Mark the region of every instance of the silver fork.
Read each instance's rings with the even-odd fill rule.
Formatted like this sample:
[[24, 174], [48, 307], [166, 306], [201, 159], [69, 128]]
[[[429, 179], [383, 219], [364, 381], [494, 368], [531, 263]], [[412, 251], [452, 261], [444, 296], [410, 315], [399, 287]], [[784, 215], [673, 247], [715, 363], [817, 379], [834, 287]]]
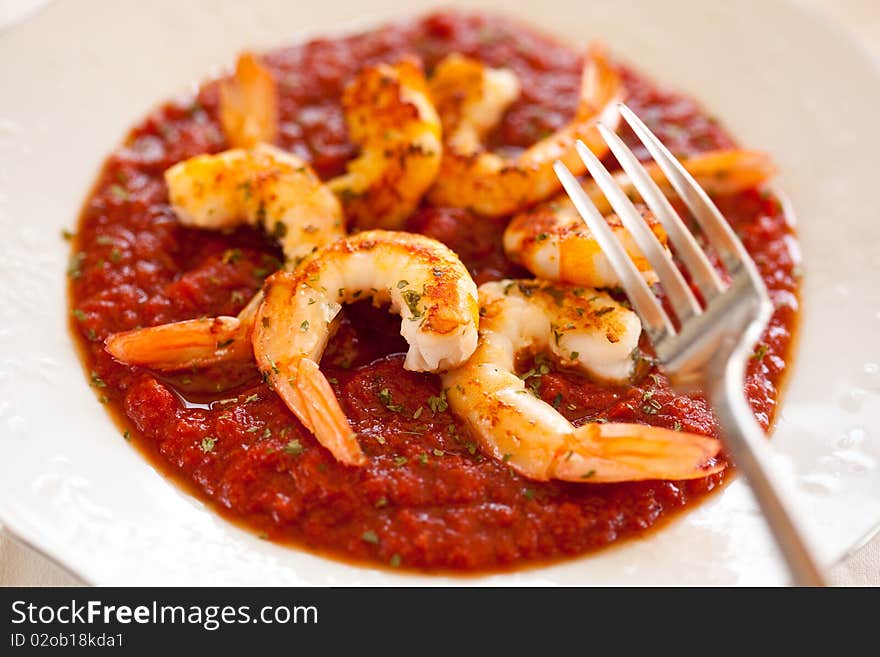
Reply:
[[678, 258], [689, 272], [705, 303], [701, 306], [676, 265], [606, 168], [581, 141], [577, 146], [578, 153], [601, 191], [654, 269], [678, 320], [677, 326], [658, 301], [576, 178], [560, 161], [553, 165], [557, 176], [617, 274], [652, 343], [663, 370], [677, 390], [704, 390], [716, 412], [727, 448], [750, 485], [789, 568], [796, 586], [824, 586], [824, 579], [769, 469], [770, 456], [768, 443], [745, 398], [743, 385], [746, 363], [772, 314], [772, 305], [758, 271], [739, 239], [705, 192], [659, 140], [625, 104], [618, 105], [621, 113], [695, 218], [732, 279], [725, 285], [689, 230], [642, 165], [616, 133], [600, 123], [598, 129], [640, 196], [663, 226]]

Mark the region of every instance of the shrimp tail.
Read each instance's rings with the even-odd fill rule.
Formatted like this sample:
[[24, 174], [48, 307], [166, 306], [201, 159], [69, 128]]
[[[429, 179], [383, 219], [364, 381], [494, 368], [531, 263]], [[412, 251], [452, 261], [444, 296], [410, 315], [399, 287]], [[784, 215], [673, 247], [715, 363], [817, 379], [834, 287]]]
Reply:
[[[577, 112], [577, 123], [580, 127], [575, 133], [598, 158], [608, 152], [608, 146], [596, 127], [596, 123], [602, 122], [612, 129], [616, 129], [620, 119], [617, 105], [624, 100], [626, 92], [621, 76], [609, 62], [605, 45], [600, 42], [595, 42], [589, 47], [582, 76], [581, 103]], [[576, 165], [578, 169], [583, 169], [583, 165], [578, 157]]]
[[500, 216], [513, 213], [547, 198], [559, 191], [560, 183], [553, 169], [554, 162], [560, 160], [577, 176], [586, 170], [575, 148], [580, 139], [600, 158], [607, 153], [608, 147], [595, 125], [600, 122], [610, 129], [616, 129], [620, 120], [618, 104], [624, 98], [625, 90], [621, 76], [607, 58], [603, 47], [598, 43], [589, 50], [584, 62], [578, 107], [573, 121], [537, 142], [512, 158], [487, 150], [482, 142], [519, 92], [519, 84], [511, 70], [492, 69], [475, 60], [455, 54], [448, 56], [436, 66], [431, 83], [432, 94], [441, 119], [445, 144], [439, 175], [427, 198], [436, 204], [463, 207], [485, 216]]
[[[682, 159], [681, 164], [711, 197], [735, 193], [762, 186], [775, 175], [777, 168], [769, 154], [761, 151], [734, 149], [720, 149], [693, 155]], [[589, 179], [583, 185], [584, 190], [602, 214], [608, 214], [613, 211], [607, 199], [595, 181]], [[666, 196], [674, 196], [674, 190], [657, 163], [646, 164], [645, 169]], [[614, 176], [618, 184], [628, 195], [637, 193], [632, 182], [625, 173], [619, 173]]]
[[244, 51], [238, 58], [235, 72], [232, 78], [223, 82], [220, 87], [220, 120], [228, 142], [232, 147], [249, 148], [261, 142], [271, 144], [276, 140], [278, 129], [278, 94], [277, 83], [271, 73], [256, 55]]
[[295, 366], [296, 374], [292, 382], [281, 377], [273, 377], [276, 391], [307, 429], [311, 431], [322, 445], [332, 452], [337, 460], [348, 465], [361, 466], [366, 463], [366, 458], [360, 447], [344, 413], [328, 381], [314, 361], [307, 358], [301, 358]]
[[[730, 149], [711, 151], [693, 156], [683, 161], [683, 164], [688, 171], [709, 193], [719, 195], [736, 193], [742, 190], [760, 186], [776, 174], [777, 168], [769, 154], [761, 151], [751, 150]], [[654, 171], [649, 171], [653, 177]]]
[[553, 478], [584, 483], [608, 483], [645, 480], [681, 480], [701, 478], [725, 470], [726, 464], [715, 460], [720, 450], [720, 441], [701, 435], [636, 424], [616, 423], [592, 423], [577, 428], [568, 449], [558, 454], [554, 464]]
[[251, 323], [229, 316], [220, 316], [215, 318], [189, 320], [117, 333], [107, 337], [104, 348], [115, 358], [125, 364], [145, 366], [160, 371], [175, 371], [233, 361], [247, 361], [253, 355], [250, 337]]

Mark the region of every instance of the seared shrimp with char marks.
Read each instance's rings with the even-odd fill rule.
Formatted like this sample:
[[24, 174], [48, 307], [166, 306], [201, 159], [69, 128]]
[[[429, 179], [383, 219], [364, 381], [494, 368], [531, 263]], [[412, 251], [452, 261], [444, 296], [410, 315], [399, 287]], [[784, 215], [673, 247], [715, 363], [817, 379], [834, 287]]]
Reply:
[[360, 156], [348, 163], [347, 173], [329, 181], [328, 186], [341, 198], [349, 224], [362, 229], [369, 228], [398, 229], [415, 209], [426, 191], [435, 181], [440, 165], [442, 152], [440, 120], [429, 96], [427, 82], [419, 63], [407, 59], [393, 65], [382, 64], [366, 67], [346, 89], [342, 100], [351, 141], [361, 148]]
[[[562, 195], [515, 216], [505, 230], [502, 243], [507, 256], [541, 278], [597, 287], [610, 288], [619, 286], [619, 279], [590, 231], [567, 196]], [[692, 156], [682, 160], [682, 164], [710, 194], [717, 195], [733, 193], [756, 187], [767, 181], [774, 174], [774, 168], [767, 154], [754, 151], [734, 150], [719, 150]], [[629, 232], [612, 212], [605, 196], [591, 179], [582, 185], [594, 203], [606, 216], [606, 220], [629, 256], [649, 284], [656, 282], [656, 275]], [[672, 197], [673, 192], [658, 166], [653, 163], [644, 166], [666, 195]], [[643, 217], [662, 245], [667, 246], [667, 235], [662, 225], [652, 214], [645, 212]], [[621, 172], [615, 175], [617, 182], [632, 198], [636, 198], [636, 190], [626, 174]]]
[[553, 170], [553, 162], [561, 159], [577, 176], [586, 170], [575, 150], [576, 141], [583, 140], [599, 157], [607, 153], [607, 146], [594, 127], [599, 119], [614, 130], [620, 120], [615, 104], [623, 99], [623, 87], [619, 76], [607, 61], [601, 47], [593, 46], [585, 60], [579, 103], [574, 119], [565, 127], [535, 144], [516, 157], [507, 157], [487, 151], [481, 143], [519, 93], [519, 85], [515, 75], [509, 70], [488, 68], [478, 61], [454, 53], [438, 63], [430, 82], [431, 92], [443, 125], [445, 147], [439, 176], [428, 197], [434, 204], [469, 208], [480, 214], [494, 216], [509, 214], [545, 199], [562, 188]]
[[[165, 174], [171, 202], [183, 225], [215, 230], [231, 228], [241, 224], [260, 224], [279, 240], [289, 265], [294, 266], [319, 247], [344, 235], [342, 212], [338, 200], [303, 161], [272, 146], [261, 144], [249, 150], [235, 149], [218, 154], [197, 156], [171, 167]], [[250, 338], [254, 315], [262, 297], [258, 294], [236, 317], [225, 316], [189, 320], [118, 333], [108, 337], [104, 346], [116, 359], [127, 364], [144, 366], [163, 371], [174, 371], [235, 360], [246, 360], [252, 357]]]
[[594, 290], [534, 280], [486, 282], [479, 289], [481, 307], [480, 338], [476, 351], [465, 364], [442, 375], [450, 409], [466, 422], [478, 439], [484, 451], [526, 477], [538, 480], [560, 479], [575, 482], [598, 483], [660, 479], [678, 480], [703, 477], [724, 468], [713, 461], [720, 449], [720, 442], [709, 437], [637, 424], [591, 423], [575, 427], [550, 405], [530, 393], [514, 369], [518, 355], [548, 351], [559, 362], [606, 380], [625, 382], [631, 378], [641, 327], [637, 316], [605, 294]]
[[260, 144], [250, 149], [234, 149], [213, 155], [200, 155], [176, 164], [165, 172], [170, 201], [181, 223], [188, 226], [214, 230], [233, 228], [241, 224], [260, 225], [278, 239], [287, 260], [295, 264], [317, 248], [344, 235], [344, 223], [341, 206], [335, 196], [320, 180], [308, 164], [299, 158], [270, 145]]
[[[503, 246], [508, 257], [543, 279], [566, 282], [598, 288], [611, 288], [619, 286], [619, 278], [572, 203], [561, 200], [543, 204], [531, 211], [515, 216], [503, 234]], [[630, 234], [615, 214], [604, 217], [638, 269], [650, 285], [657, 281], [656, 275]], [[667, 235], [659, 221], [651, 213], [645, 213], [643, 217], [662, 245], [667, 246]]]
[[339, 461], [351, 465], [363, 465], [366, 459], [334, 394], [318, 366], [343, 303], [369, 298], [376, 304], [390, 303], [390, 310], [401, 315], [401, 333], [410, 345], [403, 367], [416, 371], [437, 371], [458, 366], [472, 354], [477, 344], [478, 307], [476, 286], [455, 253], [434, 239], [410, 233], [376, 230], [359, 233], [322, 248], [293, 272], [281, 271], [269, 278], [264, 289], [265, 298], [258, 310], [253, 332], [253, 348], [258, 366], [293, 413]]

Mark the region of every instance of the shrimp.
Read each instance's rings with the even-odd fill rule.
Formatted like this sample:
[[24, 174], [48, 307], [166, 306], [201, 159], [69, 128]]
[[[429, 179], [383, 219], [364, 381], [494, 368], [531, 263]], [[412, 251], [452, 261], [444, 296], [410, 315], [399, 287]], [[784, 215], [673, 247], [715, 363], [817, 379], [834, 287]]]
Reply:
[[138, 365], [161, 371], [177, 371], [185, 369], [200, 368], [232, 361], [246, 361], [253, 357], [252, 346], [250, 341], [254, 318], [257, 309], [262, 300], [262, 295], [258, 292], [236, 317], [224, 316], [188, 320], [117, 333], [110, 336], [105, 340], [105, 349], [118, 361], [131, 365]]
[[438, 174], [442, 152], [440, 120], [428, 93], [427, 82], [419, 64], [409, 58], [393, 65], [381, 64], [365, 68], [346, 89], [342, 100], [350, 137], [361, 149], [360, 156], [348, 163], [347, 173], [329, 181], [328, 185], [341, 199], [349, 222], [355, 227], [397, 229], [413, 211]]
[[[681, 158], [681, 163], [703, 189], [711, 196], [719, 196], [731, 194], [758, 187], [772, 178], [776, 172], [776, 167], [768, 154], [759, 151], [735, 149], [719, 149]], [[660, 168], [655, 162], [642, 165], [667, 198], [674, 196], [674, 191]], [[610, 204], [594, 181], [588, 180], [583, 186], [585, 191], [603, 215], [611, 212]], [[632, 198], [638, 193], [625, 172], [619, 172], [614, 176], [617, 183]]]
[[231, 147], [250, 148], [260, 143], [271, 143], [275, 141], [278, 131], [278, 92], [276, 80], [255, 55], [244, 51], [238, 58], [235, 72], [232, 78], [220, 84], [220, 121], [228, 143]]
[[[215, 155], [201, 155], [175, 165], [165, 172], [170, 198], [181, 222], [186, 225], [215, 230], [233, 227], [241, 223], [261, 224], [280, 240], [288, 266], [295, 266], [316, 249], [344, 235], [342, 211], [337, 199], [302, 160], [265, 144], [260, 144], [249, 150], [235, 149]], [[173, 371], [252, 358], [251, 334], [254, 316], [263, 297], [258, 293], [236, 317], [225, 316], [189, 320], [118, 333], [107, 337], [105, 349], [118, 360], [127, 364], [145, 366], [162, 371]]]
[[555, 133], [536, 143], [516, 157], [506, 157], [485, 150], [481, 142], [519, 93], [519, 86], [514, 74], [509, 70], [489, 68], [477, 61], [458, 54], [448, 56], [438, 64], [430, 82], [432, 95], [443, 124], [445, 148], [438, 178], [428, 197], [434, 204], [469, 208], [482, 215], [495, 216], [506, 215], [545, 199], [559, 190], [561, 186], [552, 168], [555, 160], [561, 160], [578, 176], [586, 170], [575, 150], [575, 143], [582, 139], [599, 157], [607, 153], [607, 146], [595, 128], [595, 123], [600, 120], [613, 130], [620, 121], [616, 105], [623, 99], [623, 87], [620, 77], [607, 61], [602, 46], [593, 46], [585, 59], [579, 104], [572, 122]]
[[184, 225], [213, 230], [232, 228], [240, 224], [260, 224], [280, 241], [286, 259], [295, 264], [317, 248], [344, 235], [344, 222], [340, 202], [302, 159], [269, 145], [260, 144], [248, 150], [234, 149], [213, 155], [200, 155], [174, 165], [164, 173], [171, 203], [179, 219]]
[[485, 283], [478, 289], [481, 306], [480, 337], [476, 351], [465, 364], [441, 375], [451, 410], [466, 422], [486, 452], [528, 478], [539, 480], [557, 479], [576, 482], [600, 483], [657, 479], [684, 479], [704, 477], [725, 467], [713, 462], [720, 449], [720, 442], [709, 437], [637, 424], [611, 423], [591, 423], [575, 427], [551, 406], [530, 393], [514, 369], [517, 355], [548, 350], [560, 363], [611, 381], [626, 381], [631, 377], [641, 328], [637, 316], [602, 292], [536, 280], [510, 280]]
[[[614, 288], [620, 285], [619, 278], [602, 250], [572, 203], [560, 200], [543, 204], [532, 210], [514, 217], [503, 234], [503, 247], [509, 259], [522, 265], [541, 278], [599, 288]], [[629, 232], [625, 229], [617, 215], [612, 214], [604, 217], [635, 265], [649, 284], [657, 282], [656, 275]], [[649, 212], [642, 216], [662, 245], [667, 246], [667, 235], [659, 221]]]
[[254, 324], [253, 349], [260, 370], [293, 413], [339, 461], [351, 465], [364, 465], [365, 457], [330, 386], [318, 366], [342, 304], [371, 297], [374, 304], [390, 303], [391, 311], [402, 315], [401, 333], [410, 345], [403, 366], [412, 371], [437, 371], [458, 366], [472, 354], [477, 344], [478, 307], [476, 286], [458, 257], [442, 243], [420, 235], [375, 229], [347, 237], [320, 249], [294, 272], [280, 271], [269, 278], [264, 288], [265, 299], [259, 307]]
[[[504, 249], [509, 259], [522, 265], [538, 277], [600, 288], [619, 287], [619, 279], [596, 241], [567, 196], [561, 196], [517, 215], [511, 220], [503, 236]], [[707, 192], [713, 195], [728, 194], [759, 186], [774, 174], [774, 166], [767, 155], [756, 151], [734, 150], [719, 150], [692, 156], [681, 162]], [[656, 275], [631, 236], [611, 210], [606, 198], [594, 181], [590, 180], [583, 185], [591, 199], [606, 216], [606, 220], [649, 285], [657, 281]], [[645, 168], [667, 196], [673, 192], [657, 164], [648, 164]], [[647, 211], [643, 217], [663, 246], [667, 246], [667, 235], [659, 221]], [[636, 191], [626, 174], [621, 172], [614, 177], [628, 195], [635, 197]]]

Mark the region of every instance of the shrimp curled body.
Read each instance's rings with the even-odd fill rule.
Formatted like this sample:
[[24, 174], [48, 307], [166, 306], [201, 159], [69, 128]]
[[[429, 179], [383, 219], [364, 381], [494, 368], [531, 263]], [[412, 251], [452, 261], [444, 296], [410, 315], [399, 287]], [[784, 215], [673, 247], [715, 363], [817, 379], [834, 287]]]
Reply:
[[[506, 229], [503, 238], [504, 251], [512, 261], [521, 264], [542, 279], [560, 281], [598, 288], [613, 288], [620, 285], [619, 278], [596, 240], [572, 204], [562, 201], [542, 204], [527, 212], [515, 216]], [[604, 218], [638, 269], [649, 284], [655, 283], [657, 278], [650, 264], [618, 217], [612, 214]], [[663, 247], [667, 245], [667, 235], [662, 225], [652, 214], [648, 213], [643, 217]]]
[[596, 130], [595, 123], [600, 120], [613, 130], [620, 121], [616, 103], [622, 100], [623, 90], [620, 77], [607, 61], [601, 47], [592, 47], [585, 62], [578, 108], [571, 123], [512, 158], [487, 151], [481, 143], [519, 93], [519, 83], [511, 70], [488, 68], [478, 61], [458, 54], [449, 55], [438, 64], [431, 79], [431, 92], [443, 125], [445, 147], [439, 176], [428, 197], [434, 204], [469, 208], [482, 215], [497, 216], [509, 214], [547, 198], [562, 188], [552, 168], [555, 160], [562, 160], [577, 176], [585, 171], [585, 166], [576, 153], [575, 144], [580, 139], [599, 156], [607, 152], [607, 146]]
[[214, 230], [233, 228], [240, 224], [261, 225], [279, 240], [286, 258], [295, 264], [318, 247], [345, 235], [341, 206], [334, 195], [303, 160], [270, 145], [260, 144], [251, 149], [233, 149], [214, 155], [200, 155], [176, 164], [165, 172], [170, 201], [181, 223], [189, 226]]
[[592, 423], [575, 427], [551, 406], [530, 393], [514, 369], [517, 355], [548, 351], [563, 365], [577, 368], [607, 380], [626, 381], [632, 375], [634, 364], [632, 353], [637, 346], [641, 328], [637, 316], [605, 294], [588, 289], [532, 280], [486, 282], [479, 289], [481, 306], [480, 341], [475, 353], [465, 364], [442, 375], [450, 408], [469, 425], [485, 451], [527, 477], [538, 480], [558, 479], [570, 481], [599, 483], [656, 479], [686, 479], [703, 477], [724, 467], [710, 464], [720, 449], [718, 440], [703, 436], [636, 424]]
[[476, 348], [478, 319], [477, 288], [454, 252], [433, 239], [409, 233], [376, 230], [359, 233], [324, 247], [294, 272], [280, 271], [268, 279], [254, 325], [253, 346], [257, 364], [293, 413], [340, 462], [361, 466], [366, 460], [331, 388], [318, 366], [342, 304], [369, 298], [376, 304], [390, 303], [391, 311], [402, 315], [401, 333], [410, 345], [403, 367], [416, 371], [437, 371], [461, 365]]
[[[620, 285], [619, 279], [594, 237], [567, 196], [562, 195], [514, 216], [506, 228], [503, 238], [504, 250], [508, 257], [541, 278], [600, 288], [612, 288]], [[774, 174], [774, 167], [768, 156], [760, 152], [731, 149], [706, 152], [683, 159], [682, 164], [710, 195], [730, 194], [757, 187], [768, 180]], [[607, 222], [638, 269], [650, 285], [658, 280], [656, 275], [631, 235], [611, 209], [606, 198], [594, 181], [589, 180], [582, 185], [593, 202], [605, 216]], [[668, 197], [672, 197], [673, 191], [658, 166], [654, 163], [646, 165], [647, 171]], [[661, 244], [667, 246], [667, 235], [662, 225], [652, 214], [644, 212], [643, 217]], [[637, 190], [624, 172], [614, 175], [617, 182], [628, 195], [635, 196]]]
[[[261, 144], [249, 150], [235, 149], [218, 154], [197, 156], [172, 166], [165, 175], [171, 201], [180, 221], [185, 225], [214, 230], [231, 228], [243, 223], [261, 224], [280, 240], [288, 265], [295, 265], [319, 247], [344, 235], [342, 210], [335, 196], [323, 185], [304, 162], [271, 146]], [[252, 358], [250, 341], [253, 319], [262, 296], [258, 293], [236, 317], [225, 316], [188, 320], [123, 332], [109, 336], [105, 343], [106, 350], [119, 361], [132, 365], [140, 365], [163, 371], [174, 371]]]
[[429, 96], [427, 82], [419, 64], [407, 59], [393, 65], [382, 64], [366, 67], [345, 90], [342, 101], [351, 140], [361, 148], [360, 155], [348, 163], [347, 173], [329, 181], [328, 186], [341, 198], [349, 224], [361, 229], [374, 228], [398, 229], [415, 209], [424, 194], [434, 182], [440, 167], [442, 150], [440, 120]]

